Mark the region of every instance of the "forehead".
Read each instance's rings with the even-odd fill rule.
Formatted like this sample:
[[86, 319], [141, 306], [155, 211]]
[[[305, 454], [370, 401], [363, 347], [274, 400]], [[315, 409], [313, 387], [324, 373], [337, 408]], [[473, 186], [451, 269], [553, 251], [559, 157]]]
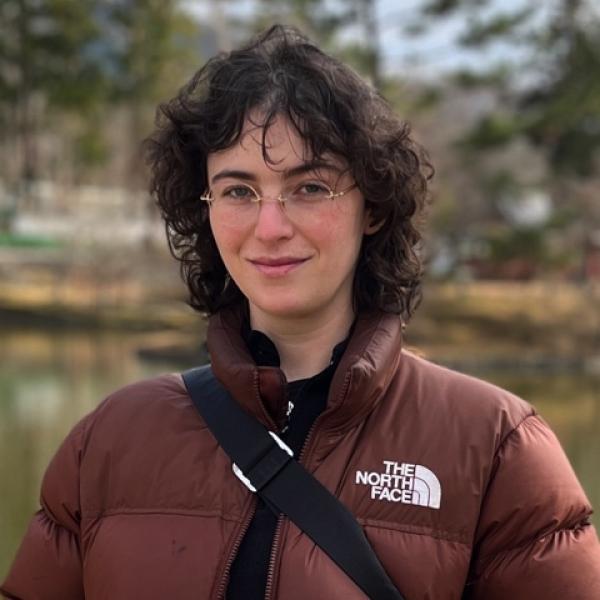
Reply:
[[[256, 170], [268, 169], [272, 171], [284, 171], [300, 164], [312, 161], [314, 157], [309, 145], [302, 137], [294, 126], [286, 117], [278, 115], [266, 128], [262, 125], [263, 120], [259, 116], [251, 114], [245, 121], [241, 134], [236, 142], [226, 149], [211, 153], [207, 156], [207, 168], [209, 176], [226, 165], [229, 169], [233, 166]], [[342, 169], [344, 165], [344, 161], [330, 154], [326, 154], [318, 158]]]

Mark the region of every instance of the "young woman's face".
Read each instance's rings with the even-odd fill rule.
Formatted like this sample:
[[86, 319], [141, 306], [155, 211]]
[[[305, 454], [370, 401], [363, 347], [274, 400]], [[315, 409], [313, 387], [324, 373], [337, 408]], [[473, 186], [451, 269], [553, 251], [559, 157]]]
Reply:
[[[337, 311], [352, 311], [352, 283], [363, 235], [369, 232], [368, 216], [361, 193], [339, 159], [326, 160], [327, 165], [303, 172], [311, 157], [299, 135], [284, 117], [279, 117], [267, 131], [266, 143], [270, 162], [266, 163], [263, 157], [261, 139], [263, 131], [247, 121], [239, 141], [228, 149], [210, 154], [207, 161], [208, 185], [215, 202], [210, 209], [210, 223], [215, 240], [227, 270], [249, 302], [251, 316], [283, 318], [308, 318], [330, 315]], [[313, 194], [327, 188], [335, 193], [351, 188], [344, 195], [295, 211], [289, 204], [282, 208], [277, 199], [280, 194]], [[239, 198], [255, 192], [264, 199], [258, 204], [253, 204], [242, 216], [218, 206], [220, 198]]]

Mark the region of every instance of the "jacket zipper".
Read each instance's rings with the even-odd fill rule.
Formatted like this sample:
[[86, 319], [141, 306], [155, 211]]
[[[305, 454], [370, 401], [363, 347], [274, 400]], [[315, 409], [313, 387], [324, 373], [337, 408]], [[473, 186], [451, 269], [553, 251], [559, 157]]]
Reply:
[[[280, 513], [277, 520], [277, 523], [273, 539], [269, 562], [269, 566], [265, 591], [265, 599], [269, 599], [271, 597], [273, 581], [275, 560], [278, 549], [283, 519], [283, 514]], [[284, 379], [284, 399], [288, 407], [289, 405], [289, 395]], [[279, 434], [284, 433], [287, 429], [289, 425], [289, 411], [286, 417], [286, 421]], [[304, 446], [301, 452], [302, 453]]]
[[[266, 587], [265, 592], [265, 600], [271, 600], [272, 591], [274, 576], [275, 561], [278, 549], [284, 515], [280, 514], [278, 520], [272, 546]], [[297, 459], [300, 464], [303, 464], [303, 460], [308, 448], [315, 430], [318, 425], [327, 412], [327, 409], [317, 417], [310, 428]], [[342, 388], [342, 395], [345, 395], [349, 382], [349, 376], [346, 374]]]
[[[234, 561], [242, 541], [256, 512], [257, 502], [257, 496], [253, 493], [253, 507], [247, 514], [238, 534], [222, 576], [217, 593], [216, 600], [224, 600], [226, 588], [228, 581], [231, 567]], [[282, 519], [282, 515], [279, 515], [274, 537], [271, 555], [271, 561], [274, 557], [274, 552], [279, 535], [279, 532]], [[259, 390], [257, 388], [254, 393], [260, 398]], [[287, 401], [288, 399], [286, 390], [284, 399]], [[275, 425], [274, 429], [276, 429], [276, 425], [271, 419], [271, 425]], [[283, 432], [287, 427], [287, 422], [282, 429]], [[285, 379], [281, 373], [280, 377], [285, 381]], [[271, 578], [269, 573], [268, 582]], [[267, 583], [267, 588], [269, 587], [269, 583]]]
[[217, 600], [223, 600], [225, 597], [225, 593], [226, 587], [229, 577], [230, 570], [240, 545], [250, 525], [252, 519], [256, 511], [257, 502], [255, 497], [253, 494], [251, 506], [246, 515], [238, 534], [222, 576], [216, 596]]
[[[271, 600], [273, 582], [274, 578], [274, 571], [276, 555], [277, 555], [284, 515], [280, 513], [276, 528], [271, 551], [267, 582], [265, 590], [265, 600]], [[301, 463], [318, 421], [321, 415], [319, 415], [311, 427], [308, 433], [298, 458], [298, 462]]]
[[279, 514], [271, 550], [269, 568], [265, 590], [265, 599], [271, 599], [273, 581], [275, 560], [278, 549], [279, 541], [283, 519], [283, 514]]

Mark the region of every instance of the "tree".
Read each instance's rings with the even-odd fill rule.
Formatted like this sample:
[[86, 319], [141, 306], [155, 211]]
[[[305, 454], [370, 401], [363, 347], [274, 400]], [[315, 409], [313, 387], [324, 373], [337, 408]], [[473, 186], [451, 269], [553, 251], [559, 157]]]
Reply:
[[133, 143], [130, 159], [130, 183], [138, 185], [143, 178], [142, 163], [138, 145], [149, 132], [157, 102], [171, 96], [199, 65], [200, 59], [199, 27], [180, 8], [180, 0], [113, 0], [104, 4], [102, 19], [104, 26], [103, 38], [111, 71], [111, 104], [126, 107], [129, 117], [130, 129], [129, 136]]
[[251, 20], [250, 30], [256, 33], [276, 22], [294, 25], [312, 38], [322, 47], [350, 64], [365, 77], [369, 78], [376, 87], [381, 86], [381, 60], [378, 45], [378, 27], [376, 17], [377, 0], [352, 0], [342, 3], [329, 2], [325, 0], [296, 0], [289, 2], [282, 0], [257, 0], [255, 18]]
[[[70, 170], [69, 180], [80, 180], [127, 147], [127, 166], [121, 169], [132, 184], [139, 185], [142, 178], [142, 164], [139, 143], [149, 131], [157, 102], [172, 95], [200, 64], [200, 28], [181, 8], [181, 0], [1, 0], [0, 5], [0, 124], [0, 142], [6, 156], [12, 157], [11, 144], [18, 147], [21, 157], [18, 172], [12, 172], [4, 165], [4, 175], [22, 183], [29, 190], [29, 183], [56, 165], [53, 176], [61, 176]], [[114, 148], [113, 122], [127, 112], [129, 134], [118, 141], [119, 151]], [[44, 136], [54, 146], [50, 156], [41, 156], [38, 149]]]
[[44, 124], [44, 115], [53, 109], [84, 108], [97, 102], [104, 84], [102, 75], [92, 53], [97, 31], [93, 18], [95, 0], [4, 0], [0, 5], [0, 109], [4, 126], [4, 137], [14, 136], [21, 153], [20, 179], [28, 183], [36, 177], [38, 170], [37, 147], [37, 134]]
[[[529, 4], [523, 8], [505, 9], [500, 3], [490, 0], [430, 0], [423, 5], [422, 18], [429, 17], [432, 28], [439, 19], [462, 17], [466, 26], [458, 41], [462, 47], [481, 51], [492, 44], [504, 43], [519, 48], [519, 60], [501, 65], [491, 65], [479, 72], [465, 71], [456, 74], [455, 83], [468, 90], [489, 89], [497, 100], [460, 139], [462, 161], [454, 168], [466, 168], [471, 174], [471, 187], [480, 189], [480, 207], [495, 206], [495, 189], [485, 183], [497, 181], [504, 166], [490, 164], [492, 158], [524, 140], [545, 159], [545, 171], [534, 184], [547, 190], [553, 199], [555, 218], [548, 220], [554, 230], [559, 222], [562, 228], [565, 254], [574, 246], [584, 246], [594, 229], [600, 227], [600, 209], [596, 200], [592, 182], [600, 183], [600, 83], [597, 75], [600, 71], [600, 15], [592, 2], [587, 0], [555, 0], [551, 10], [541, 4]], [[514, 164], [511, 174], [520, 185], [518, 172], [526, 170], [526, 166]], [[563, 218], [569, 212], [570, 219]]]

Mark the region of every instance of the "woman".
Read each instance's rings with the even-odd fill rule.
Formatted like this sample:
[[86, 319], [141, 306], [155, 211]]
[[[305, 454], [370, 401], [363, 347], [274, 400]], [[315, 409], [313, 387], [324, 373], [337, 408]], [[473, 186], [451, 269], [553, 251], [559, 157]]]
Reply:
[[[395, 587], [408, 599], [600, 598], [600, 548], [590, 521], [591, 508], [553, 433], [529, 404], [490, 384], [441, 368], [401, 349], [401, 332], [418, 302], [421, 270], [417, 224], [422, 215], [430, 169], [426, 158], [386, 103], [350, 69], [319, 50], [295, 30], [275, 26], [242, 49], [214, 57], [161, 112], [156, 132], [148, 143], [153, 189], [165, 220], [171, 251], [180, 260], [194, 309], [210, 314], [208, 341], [213, 373], [245, 411], [279, 434], [305, 468], [352, 512]], [[353, 579], [300, 529], [249, 491], [232, 472], [231, 462], [193, 406], [180, 375], [169, 374], [131, 384], [111, 394], [71, 431], [49, 466], [42, 485], [42, 507], [33, 520], [1, 591], [9, 598], [74, 599], [365, 598]], [[313, 499], [301, 489], [293, 491], [309, 506]]]

